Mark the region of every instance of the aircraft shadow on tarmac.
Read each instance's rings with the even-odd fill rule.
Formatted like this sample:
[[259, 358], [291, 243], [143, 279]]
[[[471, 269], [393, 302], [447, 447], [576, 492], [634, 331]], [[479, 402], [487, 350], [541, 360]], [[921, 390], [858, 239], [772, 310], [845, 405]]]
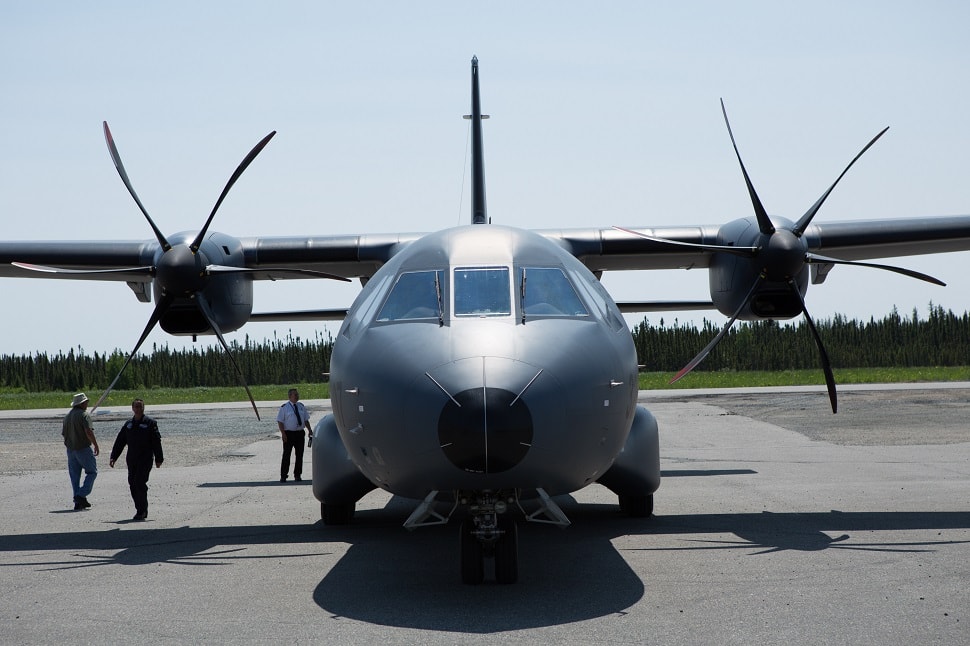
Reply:
[[[510, 586], [490, 584], [469, 587], [458, 582], [458, 529], [451, 525], [388, 537], [384, 519], [394, 500], [383, 510], [360, 512], [352, 525], [340, 529], [352, 546], [320, 583], [314, 593], [315, 602], [333, 615], [387, 626], [471, 633], [488, 633], [556, 625], [611, 615], [621, 616], [649, 591], [649, 581], [641, 580], [610, 541], [621, 536], [693, 536], [688, 546], [659, 546], [637, 549], [748, 549], [752, 555], [788, 550], [818, 551], [830, 548], [888, 551], [934, 551], [940, 547], [968, 541], [940, 541], [909, 543], [853, 543], [847, 534], [832, 539], [824, 532], [937, 529], [970, 529], [970, 512], [751, 513], [662, 516], [649, 519], [631, 519], [621, 514], [615, 505], [579, 503], [567, 495], [556, 500], [574, 523], [564, 531], [548, 526], [520, 525], [519, 582]], [[706, 534], [734, 534], [738, 540], [708, 541], [695, 537]], [[411, 507], [402, 507], [401, 521]]]
[[[563, 624], [611, 615], [620, 616], [649, 593], [649, 580], [642, 580], [611, 542], [616, 537], [640, 536], [647, 545], [623, 551], [713, 550], [747, 550], [753, 556], [771, 552], [846, 549], [900, 552], [935, 551], [959, 541], [887, 542], [879, 543], [855, 542], [847, 532], [970, 529], [970, 512], [861, 512], [684, 514], [641, 519], [625, 518], [615, 505], [580, 503], [567, 495], [556, 500], [574, 523], [566, 530], [520, 523], [519, 583], [507, 586], [489, 583], [478, 586], [462, 585], [458, 575], [458, 532], [456, 523], [409, 532], [400, 528], [413, 503], [392, 497], [384, 508], [359, 511], [350, 526], [270, 525], [128, 529], [70, 533], [0, 536], [0, 552], [25, 552], [31, 556], [18, 563], [7, 561], [4, 567], [29, 567], [40, 571], [118, 565], [175, 564], [202, 567], [252, 563], [252, 559], [279, 559], [284, 557], [247, 554], [247, 548], [263, 545], [291, 544], [285, 558], [303, 558], [331, 554], [330, 541], [351, 546], [315, 587], [312, 600], [330, 616], [389, 626], [482, 634]], [[43, 561], [34, 559], [38, 552], [55, 552], [43, 555]], [[833, 539], [827, 533], [844, 533]]]
[[204, 483], [198, 485], [199, 488], [245, 488], [271, 486], [271, 487], [284, 486], [310, 486], [312, 483], [308, 480], [297, 481], [289, 480], [285, 482], [281, 482], [274, 480], [261, 480], [257, 481], [220, 482]]

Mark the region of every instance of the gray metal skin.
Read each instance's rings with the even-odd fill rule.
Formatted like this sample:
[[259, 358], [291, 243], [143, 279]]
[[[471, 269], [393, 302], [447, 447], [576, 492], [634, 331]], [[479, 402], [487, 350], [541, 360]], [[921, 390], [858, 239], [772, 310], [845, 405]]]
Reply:
[[[422, 499], [430, 492], [509, 490], [530, 498], [538, 487], [553, 495], [568, 493], [592, 483], [605, 474], [624, 447], [635, 412], [637, 391], [637, 361], [632, 339], [614, 302], [604, 293], [595, 277], [572, 256], [533, 232], [491, 225], [454, 228], [430, 235], [413, 244], [377, 272], [351, 308], [336, 339], [331, 362], [331, 394], [335, 424], [351, 461], [374, 485], [404, 497]], [[399, 273], [440, 268], [447, 277], [453, 267], [486, 266], [564, 267], [568, 275], [585, 281], [600, 299], [585, 303], [591, 315], [580, 318], [525, 317], [517, 307], [510, 316], [473, 318], [455, 317], [449, 304], [450, 282], [444, 280], [444, 318], [382, 322], [373, 320], [378, 306], [360, 314], [376, 299], [378, 305]], [[481, 422], [469, 424], [485, 429], [487, 421], [499, 427], [482, 443], [481, 470], [456, 466], [444, 453], [439, 435], [443, 412], [455, 395], [473, 389], [498, 389], [523, 402], [531, 420], [531, 432], [519, 461], [508, 469], [489, 465], [489, 451], [514, 450], [502, 445], [503, 441], [521, 443], [512, 431], [503, 429], [500, 418], [506, 411], [485, 406], [461, 413]], [[350, 502], [330, 481], [345, 475], [314, 471], [314, 492], [322, 502]], [[659, 486], [659, 473], [649, 465], [643, 465], [644, 477]], [[314, 464], [324, 449], [314, 445]], [[636, 492], [643, 496], [654, 492], [654, 488]]]

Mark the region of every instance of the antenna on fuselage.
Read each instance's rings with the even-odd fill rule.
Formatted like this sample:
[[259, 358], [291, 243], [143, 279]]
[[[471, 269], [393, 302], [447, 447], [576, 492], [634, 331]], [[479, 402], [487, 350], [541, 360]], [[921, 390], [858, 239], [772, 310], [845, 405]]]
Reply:
[[478, 62], [477, 56], [473, 56], [471, 63], [472, 69], [472, 113], [462, 118], [471, 120], [472, 134], [472, 176], [471, 183], [472, 205], [472, 224], [488, 224], [485, 194], [483, 144], [482, 119], [488, 119], [490, 115], [483, 115], [481, 111], [479, 87]]

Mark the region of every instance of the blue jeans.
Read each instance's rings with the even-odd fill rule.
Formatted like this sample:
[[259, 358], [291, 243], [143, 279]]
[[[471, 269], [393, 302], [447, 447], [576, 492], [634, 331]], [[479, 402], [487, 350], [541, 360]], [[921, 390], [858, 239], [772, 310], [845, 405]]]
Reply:
[[[94, 481], [97, 475], [97, 461], [91, 446], [78, 450], [66, 449], [69, 475], [75, 497], [86, 497], [91, 493]], [[83, 468], [85, 475], [83, 485], [80, 484], [81, 472]]]

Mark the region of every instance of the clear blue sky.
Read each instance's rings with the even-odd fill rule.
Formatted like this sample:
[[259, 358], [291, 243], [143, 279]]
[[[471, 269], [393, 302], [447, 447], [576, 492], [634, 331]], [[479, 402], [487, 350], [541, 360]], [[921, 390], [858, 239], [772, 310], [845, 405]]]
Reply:
[[[892, 128], [839, 185], [815, 221], [970, 213], [970, 126], [968, 89], [970, 7], [950, 2], [734, 2], [730, 3], [402, 2], [12, 2], [0, 6], [0, 215], [4, 239], [149, 239], [153, 235], [114, 171], [103, 141], [100, 122], [108, 120], [133, 184], [157, 224], [167, 233], [200, 228], [230, 173], [252, 145], [272, 129], [280, 132], [232, 190], [212, 228], [241, 236], [432, 230], [468, 222], [468, 192], [463, 190], [471, 55], [481, 60], [486, 162], [489, 214], [494, 222], [532, 228], [632, 225], [718, 224], [752, 212], [717, 103], [723, 96], [748, 169], [769, 212], [797, 219], [864, 144], [886, 124]], [[54, 352], [80, 346], [89, 352], [132, 347], [152, 311], [122, 284], [0, 279], [0, 353]], [[933, 302], [963, 313], [970, 305], [970, 254], [898, 261], [950, 283], [943, 289], [873, 269], [835, 268], [825, 285], [809, 287], [808, 304], [816, 318], [884, 316], [895, 305], [904, 314]], [[608, 275], [603, 281], [617, 299], [708, 298], [706, 271]], [[256, 284], [256, 311], [349, 305], [358, 289], [311, 280]], [[249, 324], [229, 338], [309, 335], [318, 325]], [[145, 346], [188, 343], [155, 330]]]

